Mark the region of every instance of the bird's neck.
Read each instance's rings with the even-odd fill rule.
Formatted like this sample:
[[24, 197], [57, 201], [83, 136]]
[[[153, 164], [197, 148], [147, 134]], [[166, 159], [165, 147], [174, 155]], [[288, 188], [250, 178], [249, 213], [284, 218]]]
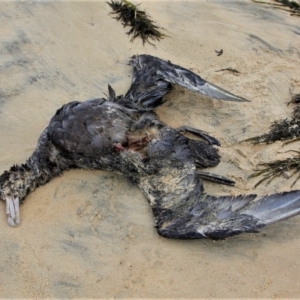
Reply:
[[61, 171], [54, 165], [44, 162], [38, 161], [33, 155], [25, 164], [12, 166], [9, 171], [5, 171], [0, 177], [0, 188], [1, 198], [4, 198], [8, 195], [14, 195], [18, 197], [22, 203], [28, 194], [32, 192], [38, 187], [45, 184], [55, 177], [61, 174]]

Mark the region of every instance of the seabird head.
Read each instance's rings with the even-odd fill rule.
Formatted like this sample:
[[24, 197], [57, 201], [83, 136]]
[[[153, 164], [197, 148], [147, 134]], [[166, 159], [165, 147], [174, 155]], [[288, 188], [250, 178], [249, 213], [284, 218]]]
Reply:
[[9, 225], [14, 226], [18, 226], [20, 223], [19, 205], [20, 199], [20, 194], [19, 192], [23, 186], [21, 178], [19, 176], [19, 171], [15, 170], [16, 166], [13, 166], [10, 171], [5, 171], [0, 177], [0, 199], [6, 202], [6, 213], [8, 216], [8, 221]]
[[48, 181], [51, 175], [46, 168], [44, 169], [33, 163], [33, 159], [29, 159], [25, 164], [12, 166], [9, 171], [5, 171], [0, 177], [0, 199], [6, 202], [6, 213], [8, 216], [8, 221], [9, 225], [14, 226], [20, 225], [20, 221], [19, 204], [23, 202], [27, 195], [31, 192], [36, 189], [36, 187], [45, 183]]

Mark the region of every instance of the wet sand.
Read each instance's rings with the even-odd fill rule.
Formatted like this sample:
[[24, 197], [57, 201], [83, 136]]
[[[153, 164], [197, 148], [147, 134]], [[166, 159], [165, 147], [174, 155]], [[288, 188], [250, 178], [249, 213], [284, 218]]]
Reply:
[[[176, 88], [157, 112], [163, 120], [171, 126], [188, 125], [206, 130], [222, 142], [222, 163], [212, 171], [236, 179], [236, 188], [227, 187], [205, 182], [206, 192], [217, 195], [252, 193], [257, 180], [248, 180], [249, 176], [258, 163], [289, 156], [285, 151], [299, 148], [299, 142], [283, 147], [283, 143], [253, 146], [239, 141], [268, 131], [270, 124], [291, 114], [294, 105], [286, 106], [293, 93], [300, 93], [300, 20], [283, 11], [246, 1], [162, 1], [142, 2], [141, 7], [146, 10], [169, 37], [152, 46], [137, 39], [132, 44], [121, 24], [109, 16], [110, 8], [105, 2], [0, 2], [0, 115], [1, 123], [0, 172], [14, 164], [24, 162], [34, 150], [38, 137], [58, 108], [71, 100], [83, 100], [104, 96], [109, 82], [119, 94], [126, 92], [131, 80], [131, 67], [127, 65], [129, 56], [145, 53], [154, 55], [191, 69], [207, 80], [253, 102], [247, 103], [235, 103], [213, 100]], [[107, 171], [94, 171], [72, 170], [31, 194], [21, 208], [22, 225], [17, 228], [9, 227], [6, 220], [4, 202], [1, 206], [0, 281], [0, 298], [245, 298], [298, 298], [300, 293], [298, 278], [300, 274], [299, 252], [300, 248], [300, 216], [271, 226], [256, 234], [247, 234], [216, 242], [208, 240], [186, 241], [168, 240], [158, 236], [153, 226], [153, 219], [148, 203], [138, 188], [129, 184], [122, 176]], [[289, 190], [293, 179], [279, 178], [267, 186], [262, 185], [254, 191], [259, 194]], [[227, 71], [215, 72], [230, 67], [241, 72], [238, 76]], [[225, 52], [218, 57], [215, 49]], [[294, 188], [300, 188], [300, 181]]]

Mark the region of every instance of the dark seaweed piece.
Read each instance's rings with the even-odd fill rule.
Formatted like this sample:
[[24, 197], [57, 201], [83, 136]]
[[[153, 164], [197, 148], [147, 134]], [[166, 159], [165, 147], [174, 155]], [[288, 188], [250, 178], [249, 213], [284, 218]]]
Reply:
[[300, 7], [299, 3], [295, 2], [297, 1], [287, 0], [275, 0], [273, 1], [281, 3], [284, 6], [286, 6], [293, 10], [299, 10], [300, 12]]
[[[292, 117], [279, 122], [275, 121], [271, 126], [271, 129], [269, 133], [254, 137], [247, 140], [255, 144], [262, 143], [272, 143], [278, 140], [290, 140], [285, 143], [286, 144], [300, 140], [300, 106], [295, 107], [293, 112]], [[267, 180], [267, 185], [276, 177], [283, 176], [287, 179], [297, 173], [300, 173], [300, 152], [292, 150], [298, 154], [296, 157], [284, 159], [285, 160], [277, 160], [272, 162], [264, 163], [257, 165], [261, 168], [256, 169], [254, 173], [249, 177], [251, 178], [256, 177], [261, 175], [264, 177], [256, 183], [255, 188], [263, 182]], [[292, 102], [295, 103], [300, 103], [300, 94], [296, 94], [288, 104]], [[300, 177], [300, 174], [292, 184], [291, 187], [297, 182]], [[288, 172], [293, 170], [295, 171], [291, 174]]]
[[[256, 183], [255, 187], [256, 187], [268, 179], [267, 186], [275, 177], [284, 176], [286, 179], [300, 172], [300, 153], [297, 151], [293, 151], [298, 153], [298, 156], [292, 158], [288, 158], [283, 160], [278, 160], [271, 162], [259, 164], [261, 168], [254, 170], [256, 171], [252, 174], [251, 174], [250, 178], [257, 177], [261, 175], [263, 175], [262, 179]], [[291, 187], [297, 182], [300, 177], [300, 174], [292, 184]], [[295, 171], [291, 174], [288, 172], [292, 170], [294, 170]]]
[[[276, 8], [287, 11], [291, 13], [291, 15], [300, 16], [300, 5], [296, 1], [290, 0], [273, 0], [274, 2], [278, 2], [276, 3], [271, 3], [263, 1], [255, 0], [251, 0], [254, 2], [264, 4], [271, 5], [275, 8]], [[283, 7], [288, 7], [288, 9], [287, 9]]]
[[289, 101], [287, 105], [289, 105], [291, 103], [295, 103], [296, 104], [300, 103], [300, 92], [299, 94], [295, 94], [292, 98], [291, 101]]
[[215, 50], [215, 51], [217, 54], [217, 56], [221, 56], [223, 53], [223, 49], [222, 49], [219, 51]]
[[236, 69], [229, 67], [230, 68], [225, 68], [217, 70], [214, 72], [228, 71], [235, 74], [240, 74], [240, 72]]
[[[269, 144], [279, 140], [281, 141], [290, 140], [289, 143], [300, 139], [300, 106], [295, 107], [293, 112], [292, 117], [284, 119], [283, 121], [275, 121], [271, 126], [269, 133], [258, 136], [253, 137], [245, 140], [244, 141], [250, 142], [254, 144], [265, 143]], [[293, 97], [291, 101], [299, 101], [298, 95], [294, 95], [298, 97]]]
[[111, 2], [107, 2], [113, 10], [112, 14], [118, 15], [114, 18], [122, 22], [123, 26], [126, 27], [128, 26], [132, 28], [126, 33], [129, 35], [133, 35], [130, 41], [133, 42], [134, 39], [139, 36], [143, 40], [143, 44], [147, 42], [152, 45], [154, 45], [149, 41], [149, 37], [150, 39], [158, 41], [166, 36], [159, 31], [160, 27], [154, 25], [154, 21], [151, 20], [145, 11], [140, 11], [142, 10], [137, 9], [137, 6], [126, 0], [120, 0], [122, 1], [115, 0], [111, 0]]

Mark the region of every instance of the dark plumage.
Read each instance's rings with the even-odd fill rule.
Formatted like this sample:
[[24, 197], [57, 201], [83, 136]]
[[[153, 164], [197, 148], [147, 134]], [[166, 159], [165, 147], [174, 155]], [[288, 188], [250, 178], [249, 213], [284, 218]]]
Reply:
[[[196, 91], [228, 100], [244, 101], [244, 99], [233, 95], [210, 84], [188, 70], [148, 55], [133, 57], [131, 62], [134, 66], [133, 83], [125, 96], [116, 97], [113, 90], [109, 87], [109, 99], [96, 99], [83, 102], [71, 102], [59, 109], [51, 120], [49, 125], [40, 136], [36, 150], [24, 165], [13, 167], [0, 176], [0, 198], [7, 203], [8, 223], [14, 226], [19, 225], [19, 201], [23, 202], [28, 193], [71, 168], [100, 169], [110, 170], [122, 173], [131, 181], [137, 183], [150, 203], [155, 219], [155, 225], [159, 234], [169, 238], [222, 238], [245, 232], [253, 232], [270, 223], [296, 215], [300, 210], [300, 191], [295, 191], [267, 196], [255, 201], [257, 195], [217, 197], [206, 195], [200, 177], [221, 183], [232, 185], [234, 181], [218, 175], [204, 172], [196, 169], [214, 166], [219, 163], [219, 155], [213, 145], [219, 144], [217, 140], [201, 130], [185, 127], [174, 129], [161, 122], [152, 110], [163, 102], [163, 95], [170, 91], [170, 83], [175, 83]], [[192, 140], [181, 134], [187, 131], [202, 138], [204, 141]]]

